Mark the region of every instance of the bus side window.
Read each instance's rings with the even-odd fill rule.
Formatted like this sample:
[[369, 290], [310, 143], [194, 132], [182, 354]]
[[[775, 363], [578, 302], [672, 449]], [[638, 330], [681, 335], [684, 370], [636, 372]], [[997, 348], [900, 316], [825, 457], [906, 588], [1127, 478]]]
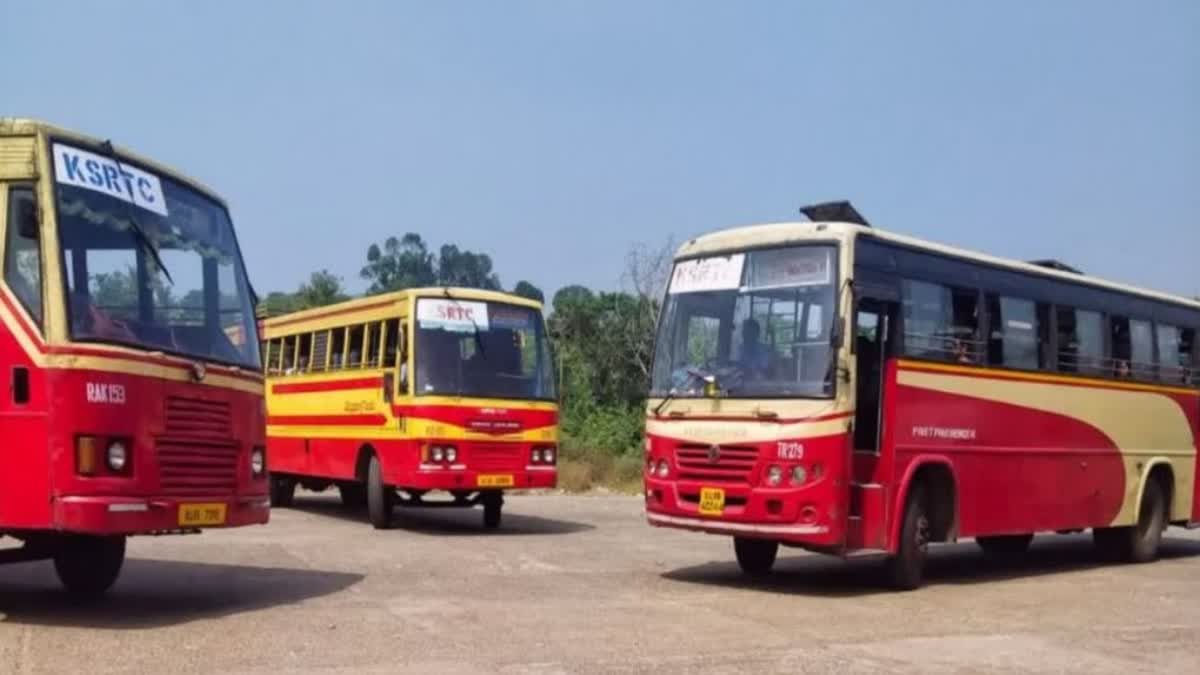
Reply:
[[12, 187], [8, 193], [8, 212], [4, 261], [4, 277], [6, 283], [39, 327], [43, 324], [42, 278], [41, 263], [37, 231], [38, 221], [36, 200], [32, 189], [28, 187]]
[[304, 334], [297, 337], [298, 341], [296, 363], [296, 370], [300, 373], [308, 372], [311, 363], [312, 347], [312, 334]]
[[266, 355], [266, 370], [268, 375], [276, 375], [280, 373], [280, 368], [279, 364], [281, 352], [281, 341], [278, 337], [268, 341]]
[[345, 355], [346, 337], [346, 329], [344, 327], [332, 329], [330, 370], [342, 369]]
[[383, 366], [386, 368], [392, 368], [396, 366], [399, 346], [399, 321], [395, 319], [385, 321], [385, 343], [383, 353]]
[[367, 326], [368, 330], [367, 344], [365, 351], [366, 356], [365, 361], [366, 368], [379, 368], [381, 365], [380, 355], [381, 351], [382, 329], [383, 323], [376, 322]]
[[1154, 367], [1153, 362], [1153, 334], [1150, 322], [1119, 316], [1113, 316], [1110, 321], [1111, 329], [1111, 375], [1120, 378], [1148, 379], [1153, 376]]
[[990, 333], [988, 343], [989, 362], [994, 365], [1035, 371], [1044, 365], [1042, 345], [1044, 308], [1029, 300], [988, 294], [986, 298], [990, 325]]
[[364, 341], [365, 328], [362, 324], [350, 327], [348, 336], [347, 365], [348, 368], [356, 368], [362, 365], [362, 352]]
[[905, 332], [904, 339], [904, 352], [910, 356], [969, 364], [982, 363], [983, 350], [979, 335], [979, 306], [978, 292], [907, 279], [902, 281], [902, 294]]
[[283, 343], [282, 370], [285, 375], [290, 375], [295, 373], [295, 364], [296, 340], [295, 336], [288, 336], [283, 339]]
[[312, 343], [312, 351], [311, 372], [322, 372], [326, 370], [328, 362], [329, 330], [322, 330], [313, 334]]

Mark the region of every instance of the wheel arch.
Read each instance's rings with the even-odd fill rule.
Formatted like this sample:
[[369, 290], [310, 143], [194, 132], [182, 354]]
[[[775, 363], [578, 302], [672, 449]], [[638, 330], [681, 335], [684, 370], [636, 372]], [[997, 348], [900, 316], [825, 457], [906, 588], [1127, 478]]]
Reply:
[[[1135, 497], [1133, 514], [1135, 520], [1140, 517], [1140, 511], [1146, 488], [1150, 480], [1161, 480], [1166, 493], [1165, 502], [1167, 511], [1166, 518], [1168, 523], [1176, 521], [1175, 505], [1177, 477], [1174, 466], [1168, 458], [1162, 457], [1154, 457], [1145, 463], [1140, 475], [1138, 487]], [[1183, 514], [1183, 520], [1187, 520], [1190, 514]]]
[[371, 443], [363, 443], [359, 448], [356, 456], [354, 474], [356, 481], [365, 483], [367, 479], [368, 469], [371, 457], [376, 457], [380, 463], [382, 470], [383, 460], [379, 454]]
[[927, 484], [937, 491], [936, 498], [931, 506], [933, 523], [933, 541], [952, 542], [957, 539], [959, 526], [959, 480], [954, 464], [943, 455], [917, 455], [910, 463], [900, 481], [889, 513], [891, 517], [888, 529], [887, 551], [896, 553], [904, 518], [905, 506], [914, 487]]

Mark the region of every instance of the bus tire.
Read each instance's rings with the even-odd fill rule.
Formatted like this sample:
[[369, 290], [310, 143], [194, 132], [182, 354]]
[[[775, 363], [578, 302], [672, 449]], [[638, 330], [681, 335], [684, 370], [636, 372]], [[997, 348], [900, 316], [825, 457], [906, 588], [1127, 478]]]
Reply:
[[483, 511], [483, 525], [485, 529], [493, 530], [499, 528], [502, 519], [503, 497], [499, 491], [484, 492], [482, 497]]
[[735, 555], [740, 568], [745, 575], [753, 577], [760, 577], [768, 575], [771, 571], [776, 560], [779, 547], [779, 543], [775, 541], [738, 537], [734, 537], [734, 545]]
[[1018, 556], [1028, 550], [1034, 537], [1033, 534], [982, 536], [976, 538], [976, 542], [986, 555], [999, 558]]
[[1158, 556], [1163, 533], [1167, 525], [1166, 496], [1160, 481], [1152, 477], [1146, 483], [1139, 509], [1137, 523], [1133, 526], [1110, 528], [1098, 528], [1093, 531], [1094, 542], [1103, 557], [1122, 562], [1142, 563], [1154, 561]]
[[126, 541], [125, 536], [109, 536], [65, 535], [60, 542], [54, 556], [54, 565], [59, 580], [70, 594], [84, 599], [97, 597], [109, 590], [118, 577], [125, 557]]
[[366, 485], [359, 483], [343, 483], [338, 486], [342, 504], [345, 508], [357, 510], [366, 506], [367, 500], [367, 490]]
[[293, 504], [296, 485], [295, 480], [287, 476], [277, 475], [271, 475], [269, 481], [270, 502], [272, 507], [287, 508]]
[[913, 590], [921, 586], [931, 533], [931, 527], [925, 493], [923, 486], [915, 485], [907, 499], [897, 552], [888, 558], [886, 565], [886, 574], [889, 585], [898, 590]]
[[387, 529], [391, 526], [392, 514], [395, 504], [395, 493], [393, 487], [384, 484], [381, 465], [377, 456], [372, 455], [369, 460], [366, 485], [366, 497], [369, 520], [375, 529]]

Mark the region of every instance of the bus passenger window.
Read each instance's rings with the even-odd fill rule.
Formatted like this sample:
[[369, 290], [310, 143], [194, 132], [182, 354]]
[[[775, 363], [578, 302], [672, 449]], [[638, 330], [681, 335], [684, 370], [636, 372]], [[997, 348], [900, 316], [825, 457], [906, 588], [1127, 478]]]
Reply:
[[364, 325], [353, 326], [349, 329], [347, 363], [347, 368], [356, 368], [362, 365], [362, 352], [364, 341]]
[[990, 326], [988, 349], [990, 363], [1007, 367], [1034, 370], [1042, 366], [1041, 351], [1041, 325], [1038, 306], [1032, 301], [988, 294], [987, 298]]
[[11, 188], [8, 194], [8, 213], [4, 270], [5, 281], [22, 305], [38, 325], [42, 326], [43, 316], [41, 273], [41, 264], [37, 234], [37, 208], [33, 190], [27, 187]]
[[331, 343], [330, 370], [337, 370], [343, 368], [344, 355], [346, 340], [346, 328], [336, 328], [331, 331], [332, 338]]
[[326, 370], [328, 361], [329, 333], [327, 329], [313, 334], [311, 372], [322, 372]]
[[1058, 337], [1058, 367], [1060, 371], [1066, 372], [1097, 375], [1102, 373], [1104, 357], [1103, 316], [1097, 312], [1066, 307], [1056, 307]]
[[383, 367], [390, 368], [395, 367], [397, 358], [399, 342], [399, 321], [394, 319], [385, 322], [385, 335], [384, 358]]
[[1149, 322], [1124, 317], [1114, 316], [1111, 320], [1112, 367], [1111, 374], [1119, 378], [1147, 379], [1153, 376], [1154, 369], [1153, 360], [1153, 331]]
[[967, 364], [981, 363], [982, 345], [978, 337], [979, 317], [977, 295], [975, 291], [954, 288], [926, 282], [903, 280], [904, 350], [907, 355]]
[[282, 370], [285, 375], [290, 375], [295, 373], [295, 352], [296, 340], [294, 336], [284, 337], [283, 344], [283, 357]]
[[377, 368], [381, 366], [380, 357], [381, 343], [381, 323], [368, 324], [368, 333], [366, 349], [366, 367], [371, 368]]
[[312, 349], [312, 338], [311, 334], [304, 334], [298, 337], [298, 345], [296, 363], [297, 372], [308, 372], [310, 366]]

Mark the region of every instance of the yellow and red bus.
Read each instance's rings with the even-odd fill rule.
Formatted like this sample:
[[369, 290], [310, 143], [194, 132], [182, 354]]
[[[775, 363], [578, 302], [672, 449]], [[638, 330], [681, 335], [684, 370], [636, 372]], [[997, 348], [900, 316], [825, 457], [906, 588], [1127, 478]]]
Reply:
[[95, 139], [32, 120], [0, 119], [0, 213], [3, 280], [0, 284], [0, 353], [4, 358], [5, 395], [0, 396], [0, 414], [6, 439], [4, 471], [0, 471], [0, 533], [24, 545], [0, 549], [0, 563], [53, 558], [60, 579], [69, 590], [90, 595], [105, 591], [118, 578], [129, 535], [197, 532], [203, 528], [265, 523], [268, 519], [263, 392], [252, 292], [227, 206], [211, 190], [158, 164]]
[[843, 556], [871, 552], [886, 555], [891, 582], [902, 589], [919, 586], [928, 544], [973, 537], [988, 554], [1011, 555], [1023, 552], [1037, 533], [1090, 531], [1104, 556], [1133, 561], [1153, 560], [1167, 525], [1194, 526], [1200, 519], [1196, 457], [1200, 426], [1200, 302], [1096, 279], [1057, 261], [1019, 262], [960, 250], [872, 228], [845, 202], [804, 209], [814, 221], [750, 226], [702, 235], [679, 248], [660, 321], [646, 426], [645, 513], [651, 525], [730, 535], [740, 567], [751, 575], [770, 571], [780, 544]]
[[[539, 302], [504, 293], [464, 288], [414, 288], [270, 318], [263, 320], [266, 359], [269, 467], [274, 505], [291, 505], [297, 484], [317, 492], [336, 485], [346, 507], [366, 506], [371, 524], [380, 529], [391, 526], [395, 506], [483, 507], [483, 523], [488, 529], [500, 526], [504, 490], [555, 487], [557, 471], [557, 406], [551, 348]], [[429, 492], [449, 493], [449, 499], [427, 499]]]

